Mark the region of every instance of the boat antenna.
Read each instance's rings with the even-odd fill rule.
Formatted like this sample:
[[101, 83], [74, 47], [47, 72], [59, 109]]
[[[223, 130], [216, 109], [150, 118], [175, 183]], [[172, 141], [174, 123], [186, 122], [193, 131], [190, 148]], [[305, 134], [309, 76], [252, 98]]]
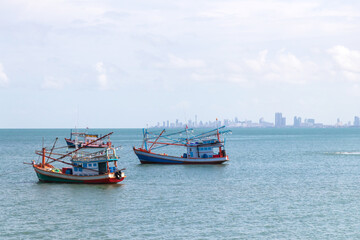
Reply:
[[220, 138], [219, 129], [218, 118], [216, 118], [216, 122], [217, 132], [217, 137], [219, 142], [220, 142]]

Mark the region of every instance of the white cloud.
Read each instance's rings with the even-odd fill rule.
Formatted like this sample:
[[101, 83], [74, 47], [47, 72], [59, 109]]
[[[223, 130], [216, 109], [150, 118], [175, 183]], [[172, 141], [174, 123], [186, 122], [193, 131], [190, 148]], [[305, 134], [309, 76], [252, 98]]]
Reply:
[[260, 72], [262, 71], [266, 62], [266, 59], [268, 51], [266, 50], [264, 50], [260, 52], [258, 58], [253, 60], [254, 59], [245, 60], [246, 65], [252, 69], [253, 71]]
[[326, 2], [309, 0], [299, 1], [288, 1], [276, 0], [262, 1], [256, 0], [234, 1], [213, 1], [210, 7], [204, 9], [197, 14], [201, 17], [214, 20], [215, 26], [224, 29], [229, 29], [234, 28], [233, 33], [240, 32], [244, 32], [240, 37], [253, 39], [257, 41], [261, 38], [272, 39], [292, 39], [299, 37], [310, 39], [314, 36], [322, 36], [337, 35], [357, 31], [360, 23], [356, 20], [360, 15], [357, 4], [348, 2], [344, 2], [337, 4], [326, 4]]
[[314, 78], [314, 72], [317, 66], [313, 63], [308, 61], [303, 61], [293, 54], [285, 50], [281, 50], [273, 56], [268, 56], [268, 50], [263, 51], [259, 52], [258, 57], [254, 59], [244, 59], [245, 67], [248, 67], [241, 70], [245, 76], [250, 78], [257, 79], [260, 81], [265, 80], [277, 82], [283, 82], [293, 84], [303, 84], [310, 80]]
[[62, 0], [44, 1], [40, 0], [32, 2], [31, 3], [25, 0], [17, 0], [13, 1], [7, 1], [0, 3], [1, 7], [12, 11], [18, 15], [15, 16], [16, 20], [25, 22], [28, 21], [32, 21], [40, 23], [44, 23], [45, 18], [47, 24], [58, 24], [71, 23], [72, 21], [81, 19], [87, 22], [93, 21], [97, 19], [100, 15], [104, 13], [106, 8], [100, 4], [89, 4], [85, 2], [77, 2]]
[[66, 82], [66, 80], [58, 79], [51, 76], [46, 76], [44, 79], [43, 84], [42, 82], [41, 88], [46, 89], [62, 90], [63, 89]]
[[271, 55], [267, 49], [259, 52], [257, 57], [245, 59], [241, 61], [228, 63], [224, 65], [218, 65], [212, 68], [211, 66], [201, 69], [202, 70], [191, 74], [191, 79], [202, 82], [223, 82], [234, 83], [249, 86], [269, 82], [278, 82], [292, 84], [304, 84], [316, 78], [317, 65], [310, 61], [302, 60], [292, 53], [283, 49], [278, 52]]
[[98, 73], [98, 77], [97, 79], [99, 87], [101, 90], [105, 90], [109, 89], [109, 84], [106, 73], [106, 70], [104, 66], [103, 62], [98, 62], [96, 65], [96, 70]]
[[9, 80], [5, 72], [4, 71], [3, 65], [0, 62], [0, 87], [4, 87], [8, 85], [9, 81]]
[[352, 50], [340, 45], [330, 48], [327, 52], [329, 53], [339, 69], [340, 69], [341, 74], [347, 79], [353, 81], [359, 81], [360, 79], [360, 51]]
[[205, 73], [201, 72], [203, 73], [192, 73], [190, 77], [191, 77], [191, 79], [196, 81], [203, 82], [208, 82], [215, 81], [219, 79], [221, 79], [221, 77], [213, 73], [214, 74], [210, 73]]
[[177, 104], [171, 105], [171, 109], [174, 110], [178, 110], [178, 111], [180, 110], [181, 111], [190, 109], [191, 104], [190, 102], [186, 100], [182, 100], [182, 101], [175, 103]]
[[359, 84], [355, 84], [353, 85], [349, 88], [348, 89], [348, 94], [351, 96], [360, 97], [360, 88]]
[[164, 64], [159, 64], [156, 66], [162, 67], [166, 67], [182, 69], [189, 68], [201, 68], [206, 66], [205, 62], [201, 60], [197, 59], [186, 59], [175, 56], [171, 54], [168, 57], [168, 63]]
[[242, 75], [238, 74], [231, 74], [228, 78], [227, 76], [227, 80], [230, 82], [235, 83], [245, 84], [248, 83], [248, 79]]

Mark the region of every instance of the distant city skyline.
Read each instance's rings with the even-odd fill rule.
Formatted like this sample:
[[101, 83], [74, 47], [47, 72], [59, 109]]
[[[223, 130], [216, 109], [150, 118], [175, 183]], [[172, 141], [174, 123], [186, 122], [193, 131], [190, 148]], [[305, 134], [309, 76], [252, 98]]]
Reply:
[[173, 122], [169, 120], [159, 122], [155, 125], [151, 125], [150, 127], [163, 128], [170, 128], [199, 127], [215, 127], [224, 125], [230, 127], [272, 127], [276, 128], [293, 127], [317, 128], [332, 127], [360, 127], [360, 117], [355, 115], [353, 121], [342, 122], [338, 117], [334, 123], [335, 124], [325, 124], [318, 122], [316, 122], [314, 118], [305, 118], [302, 122], [302, 118], [298, 116], [294, 116], [293, 123], [286, 124], [286, 119], [281, 112], [276, 112], [274, 118], [274, 122], [267, 122], [264, 118], [260, 118], [257, 123], [250, 120], [245, 120], [241, 121], [237, 116], [232, 119], [218, 119], [214, 121], [202, 121], [204, 120], [197, 121], [197, 115], [195, 115], [195, 122], [190, 118], [187, 122], [183, 122], [177, 119]]

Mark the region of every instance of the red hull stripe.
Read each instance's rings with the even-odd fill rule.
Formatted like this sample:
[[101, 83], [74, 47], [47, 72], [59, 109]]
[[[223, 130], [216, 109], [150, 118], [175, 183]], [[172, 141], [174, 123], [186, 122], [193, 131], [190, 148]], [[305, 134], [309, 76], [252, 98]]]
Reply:
[[98, 184], [102, 183], [100, 184], [116, 183], [120, 182], [124, 180], [124, 177], [119, 179], [115, 178], [117, 177], [112, 177], [106, 174], [102, 175], [92, 176], [78, 176], [66, 174], [58, 173], [51, 172], [34, 167], [34, 169], [40, 181], [47, 182], [71, 183], [79, 183]]

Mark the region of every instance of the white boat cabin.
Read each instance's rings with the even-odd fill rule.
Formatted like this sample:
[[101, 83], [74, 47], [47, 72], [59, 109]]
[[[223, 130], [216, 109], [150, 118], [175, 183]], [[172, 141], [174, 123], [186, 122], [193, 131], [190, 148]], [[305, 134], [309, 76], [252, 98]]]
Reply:
[[[89, 143], [93, 141], [94, 141], [100, 137], [97, 135], [95, 135], [85, 134], [84, 141], [85, 144]], [[93, 143], [94, 144], [102, 144], [102, 143], [100, 140]]]
[[[72, 167], [72, 175], [85, 176], [87, 176], [100, 175], [108, 172], [108, 170], [112, 173], [116, 171], [116, 162], [118, 158], [116, 154], [116, 150], [113, 148], [107, 148], [105, 151], [105, 155], [100, 154], [98, 159], [96, 155], [92, 156], [95, 158], [89, 158], [85, 157], [77, 159], [72, 161], [73, 166]], [[109, 166], [112, 161], [114, 166], [111, 167]]]
[[[187, 154], [184, 153], [184, 158], [210, 158], [219, 157], [220, 155], [219, 148], [223, 147], [223, 143], [220, 142], [216, 139], [213, 139], [209, 140], [204, 140], [201, 142], [194, 142], [187, 145]], [[215, 148], [215, 153], [214, 151]]]

